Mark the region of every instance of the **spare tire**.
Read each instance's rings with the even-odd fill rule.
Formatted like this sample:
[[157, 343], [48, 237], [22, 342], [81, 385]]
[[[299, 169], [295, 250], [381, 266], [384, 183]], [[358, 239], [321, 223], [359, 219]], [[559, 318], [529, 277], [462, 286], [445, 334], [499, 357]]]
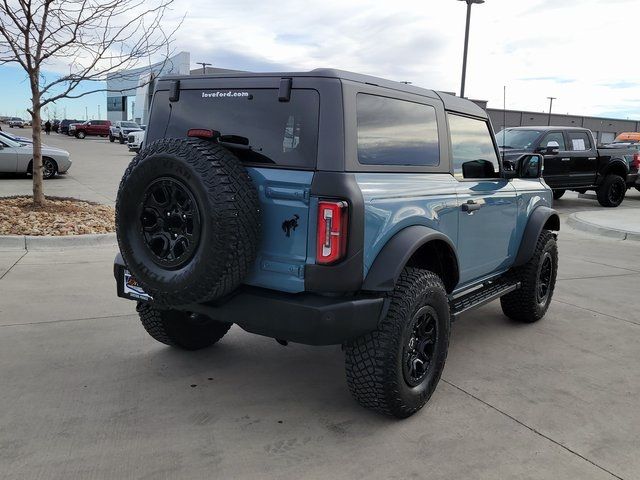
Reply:
[[225, 148], [210, 141], [191, 139], [162, 139], [152, 143], [135, 157], [126, 170], [120, 183], [116, 203], [116, 231], [120, 251], [128, 268], [146, 292], [160, 305], [184, 305], [217, 299], [236, 289], [254, 263], [260, 235], [260, 215], [257, 191], [248, 173], [237, 157]]

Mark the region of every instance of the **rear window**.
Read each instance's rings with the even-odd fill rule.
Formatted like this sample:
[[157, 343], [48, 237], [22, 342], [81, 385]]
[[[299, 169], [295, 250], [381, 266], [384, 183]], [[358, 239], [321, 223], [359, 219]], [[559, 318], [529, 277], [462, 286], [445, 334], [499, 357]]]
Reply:
[[188, 129], [196, 128], [209, 129], [219, 132], [224, 146], [233, 151], [243, 162], [263, 165], [313, 169], [316, 164], [318, 134], [319, 94], [316, 90], [292, 89], [290, 102], [279, 102], [277, 89], [199, 89], [181, 91], [179, 101], [172, 103], [169, 115], [169, 93], [165, 91], [156, 91], [150, 123], [149, 136], [150, 141], [163, 137], [186, 138]]

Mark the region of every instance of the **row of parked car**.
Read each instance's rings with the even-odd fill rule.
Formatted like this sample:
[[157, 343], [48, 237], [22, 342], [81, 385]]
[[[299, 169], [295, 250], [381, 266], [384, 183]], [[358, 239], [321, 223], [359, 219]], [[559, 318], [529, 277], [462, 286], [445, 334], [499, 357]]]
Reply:
[[130, 151], [139, 151], [143, 143], [144, 139], [145, 126], [132, 121], [120, 121], [112, 122], [108, 120], [89, 120], [83, 122], [69, 119], [65, 119], [60, 121], [55, 121], [52, 127], [54, 131], [81, 139], [92, 136], [108, 137], [110, 142], [117, 142], [121, 144], [128, 144]]

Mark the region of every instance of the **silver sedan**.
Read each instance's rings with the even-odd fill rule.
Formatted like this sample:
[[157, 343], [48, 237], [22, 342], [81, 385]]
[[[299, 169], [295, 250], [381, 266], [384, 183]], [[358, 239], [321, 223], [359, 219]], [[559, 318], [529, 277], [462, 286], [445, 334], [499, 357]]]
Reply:
[[[4, 135], [0, 135], [0, 172], [5, 173], [31, 173], [32, 169], [33, 149], [32, 144], [24, 143], [16, 141]], [[46, 179], [54, 177], [58, 173], [66, 173], [72, 164], [67, 151], [48, 146], [42, 146], [43, 166], [44, 166], [43, 177]]]

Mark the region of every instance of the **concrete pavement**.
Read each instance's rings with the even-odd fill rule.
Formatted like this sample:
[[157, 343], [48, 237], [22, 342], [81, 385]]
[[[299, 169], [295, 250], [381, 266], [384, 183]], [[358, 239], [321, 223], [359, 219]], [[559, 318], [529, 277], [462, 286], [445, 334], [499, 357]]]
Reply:
[[639, 399], [640, 321], [637, 314], [640, 279], [640, 250], [633, 244], [564, 231], [560, 237], [561, 265], [555, 300], [545, 320], [531, 326], [508, 322], [496, 302], [467, 315], [454, 325], [450, 352], [443, 379], [427, 408], [406, 421], [391, 420], [362, 409], [350, 398], [344, 379], [343, 356], [339, 347], [280, 346], [271, 339], [250, 335], [235, 326], [220, 344], [202, 352], [179, 352], [151, 340], [138, 323], [133, 303], [115, 297], [111, 266], [115, 248], [0, 252], [0, 374], [3, 386], [0, 397], [0, 466], [4, 478], [90, 479], [117, 478], [443, 478], [531, 478], [632, 479], [640, 476], [640, 424]]

